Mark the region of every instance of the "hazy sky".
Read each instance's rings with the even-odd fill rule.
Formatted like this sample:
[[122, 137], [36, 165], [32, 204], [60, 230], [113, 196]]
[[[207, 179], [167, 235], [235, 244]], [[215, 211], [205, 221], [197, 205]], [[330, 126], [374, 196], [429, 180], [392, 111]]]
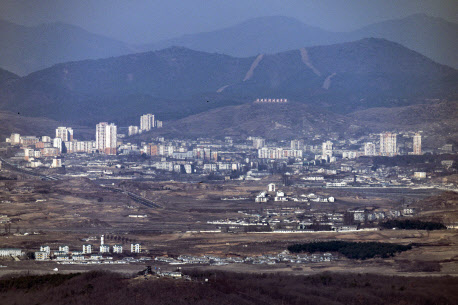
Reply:
[[133, 43], [151, 42], [184, 34], [213, 30], [236, 24], [250, 18], [263, 16], [280, 15], [294, 17], [310, 25], [318, 26], [327, 30], [342, 31], [351, 30], [372, 23], [395, 18], [399, 18], [418, 13], [425, 13], [432, 16], [440, 17], [458, 23], [458, 0], [229, 0], [73, 0], [0, 0], [0, 18], [21, 24], [30, 25], [58, 21], [77, 25], [89, 31], [102, 34]]

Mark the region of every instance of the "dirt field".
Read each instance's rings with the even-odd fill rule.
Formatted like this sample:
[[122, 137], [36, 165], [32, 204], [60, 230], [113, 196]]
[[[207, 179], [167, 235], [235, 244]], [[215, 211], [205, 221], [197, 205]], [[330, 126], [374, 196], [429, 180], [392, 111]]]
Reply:
[[[300, 274], [326, 271], [341, 272], [374, 272], [383, 274], [422, 275], [458, 275], [458, 230], [426, 231], [385, 230], [381, 231], [291, 233], [196, 233], [200, 230], [215, 230], [217, 226], [207, 224], [207, 220], [214, 220], [241, 217], [239, 211], [258, 211], [278, 207], [279, 203], [256, 204], [253, 199], [254, 195], [266, 188], [266, 181], [234, 182], [222, 184], [163, 182], [121, 182], [115, 187], [133, 192], [159, 204], [164, 208], [149, 208], [134, 201], [124, 194], [112, 192], [87, 179], [70, 179], [61, 181], [19, 180], [0, 181], [0, 214], [9, 216], [11, 223], [8, 234], [3, 232], [8, 228], [0, 225], [0, 247], [17, 247], [27, 251], [37, 251], [40, 245], [48, 245], [55, 251], [59, 245], [68, 244], [71, 250], [81, 250], [82, 245], [88, 241], [98, 247], [100, 234], [105, 234], [107, 244], [123, 243], [127, 247], [132, 241], [141, 242], [148, 256], [177, 256], [182, 254], [197, 255], [210, 254], [220, 256], [251, 256], [280, 253], [293, 243], [322, 240], [372, 241], [406, 244], [414, 244], [414, 248], [389, 259], [372, 259], [365, 261], [353, 261], [346, 259], [323, 264], [312, 264], [287, 266], [279, 264], [274, 266], [260, 265], [234, 264], [221, 267], [204, 267], [257, 272], [288, 272]], [[318, 194], [336, 196], [336, 204], [307, 204], [295, 202], [281, 203], [283, 207], [299, 208], [312, 210], [320, 208], [326, 211], [344, 210], [350, 207], [376, 206], [383, 209], [398, 204], [402, 198], [417, 200], [417, 205], [427, 217], [447, 219], [454, 218], [458, 209], [456, 194], [442, 194], [438, 191], [404, 191], [390, 190], [368, 191], [357, 189], [300, 189], [289, 187], [284, 191], [298, 194], [312, 192]], [[31, 269], [46, 273], [53, 264], [29, 261], [13, 262], [7, 260], [0, 263], [8, 267], [0, 269], [0, 273], [23, 272]], [[143, 266], [130, 265], [126, 266], [103, 266], [103, 268], [118, 268], [122, 272], [130, 272]], [[221, 198], [244, 197], [248, 200], [221, 200]], [[62, 267], [62, 272], [71, 272], [76, 266]], [[129, 215], [147, 215], [143, 218], [128, 217]]]

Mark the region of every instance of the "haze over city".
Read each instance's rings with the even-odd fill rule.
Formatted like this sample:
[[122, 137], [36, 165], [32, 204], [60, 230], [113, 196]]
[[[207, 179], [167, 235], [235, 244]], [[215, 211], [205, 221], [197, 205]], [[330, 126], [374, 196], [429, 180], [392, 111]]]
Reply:
[[149, 43], [186, 34], [191, 34], [216, 30], [231, 26], [256, 17], [275, 16], [293, 17], [306, 24], [337, 32], [354, 30], [375, 23], [393, 19], [399, 19], [415, 14], [425, 14], [452, 22], [458, 22], [458, 8], [454, 0], [440, 0], [364, 1], [348, 1], [332, 0], [316, 1], [288, 0], [284, 1], [268, 0], [242, 0], [210, 2], [204, 0], [172, 1], [149, 1], [145, 0], [125, 1], [120, 0], [110, 1], [109, 5], [101, 1], [80, 1], [74, 0], [64, 1], [52, 0], [18, 1], [4, 0], [0, 5], [0, 19], [28, 26], [34, 26], [45, 23], [60, 22], [79, 26], [88, 31], [108, 36], [125, 42], [137, 44]]
[[458, 6], [456, 1], [295, 1], [254, 0], [214, 1], [82, 1], [1, 1], [0, 7], [0, 304], [453, 304], [457, 303], [458, 203]]

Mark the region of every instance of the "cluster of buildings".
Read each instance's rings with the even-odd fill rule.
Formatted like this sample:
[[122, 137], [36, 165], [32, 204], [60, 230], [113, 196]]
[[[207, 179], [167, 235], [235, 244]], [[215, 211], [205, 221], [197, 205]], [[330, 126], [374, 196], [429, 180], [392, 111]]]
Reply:
[[[29, 161], [29, 167], [39, 167], [44, 165], [41, 161], [36, 159], [51, 157], [56, 158], [52, 162], [51, 167], [61, 167], [62, 163], [58, 157], [64, 153], [89, 153], [87, 154], [98, 153], [108, 155], [116, 155], [118, 152], [118, 147], [122, 145], [121, 136], [118, 132], [118, 127], [113, 123], [101, 122], [96, 124], [95, 141], [80, 141], [75, 139], [73, 128], [69, 127], [58, 127], [55, 132], [55, 137], [45, 136], [40, 137], [32, 136], [22, 136], [16, 133], [12, 133], [10, 137], [6, 138], [6, 142], [15, 145], [20, 145], [23, 149], [23, 156], [26, 161]], [[140, 128], [133, 126], [129, 126], [129, 135], [133, 135], [144, 131], [148, 131], [154, 128], [162, 128], [162, 121], [156, 120], [154, 114], [146, 114], [141, 116], [140, 121]]]
[[25, 253], [21, 249], [17, 248], [0, 248], [0, 257], [20, 257], [24, 255]]
[[195, 256], [185, 255], [181, 255], [176, 258], [166, 257], [156, 257], [154, 261], [164, 262], [171, 265], [192, 264], [199, 264], [219, 266], [217, 265], [239, 264], [243, 263], [248, 264], [261, 264], [274, 265], [280, 263], [296, 263], [298, 264], [309, 263], [330, 262], [338, 259], [338, 257], [330, 253], [304, 254], [299, 254], [295, 255], [287, 253], [285, 250], [284, 252], [277, 254], [242, 257], [220, 257], [212, 255]]
[[312, 193], [307, 195], [303, 194], [299, 196], [296, 196], [291, 194], [287, 194], [280, 190], [276, 190], [276, 186], [273, 182], [267, 186], [267, 191], [263, 191], [258, 194], [255, 198], [255, 202], [260, 203], [267, 202], [271, 200], [278, 202], [294, 201], [295, 202], [314, 202], [333, 203], [335, 202], [335, 198], [331, 196], [318, 196]]
[[145, 114], [140, 117], [140, 126], [134, 126], [132, 125], [128, 127], [128, 135], [130, 136], [142, 133], [142, 132], [149, 131], [154, 128], [162, 128], [163, 124], [163, 122], [155, 119], [155, 115], [153, 114]]
[[[398, 155], [397, 142], [397, 135], [394, 133], [387, 132], [380, 134], [379, 146], [378, 151], [376, 143], [370, 142], [364, 143], [363, 150], [353, 151], [355, 150], [346, 150], [340, 151], [341, 159], [354, 159], [363, 156], [387, 156], [392, 157]], [[281, 147], [267, 147], [263, 138], [253, 138], [253, 147], [258, 149], [258, 158], [263, 159], [277, 159], [302, 158], [306, 147], [303, 140], [292, 140], [289, 148]], [[320, 154], [315, 154], [315, 160], [323, 160], [329, 163], [336, 161], [335, 151], [333, 148], [333, 142], [328, 140], [322, 143]], [[421, 144], [421, 135], [417, 132], [413, 137], [413, 151], [408, 154], [422, 155]], [[311, 151], [315, 151], [317, 150], [311, 147]]]
[[[378, 230], [377, 225], [384, 220], [402, 217], [411, 217], [417, 214], [416, 209], [407, 205], [395, 208], [365, 207], [347, 208], [349, 209], [338, 211], [331, 211], [325, 208], [323, 209], [316, 205], [309, 207], [303, 207], [296, 205], [280, 205], [275, 207], [264, 209], [248, 211], [239, 211], [240, 217], [215, 220], [209, 220], [206, 224], [214, 225], [222, 232], [233, 232], [294, 233], [316, 232], [320, 231], [335, 232], [340, 232], [364, 230]], [[311, 194], [311, 198], [327, 198], [324, 196]], [[320, 202], [315, 200], [310, 202], [311, 204]]]
[[[316, 134], [313, 138], [286, 140], [267, 140], [261, 137], [250, 137], [243, 139], [227, 136], [223, 139], [166, 139], [162, 137], [151, 138], [148, 142], [128, 142], [113, 123], [102, 122], [96, 125], [96, 141], [79, 141], [74, 138], [73, 128], [67, 127], [57, 127], [55, 138], [44, 136], [40, 138], [12, 134], [8, 142], [21, 145], [23, 150], [11, 159], [22, 161], [19, 166], [30, 167], [59, 167], [65, 165], [66, 175], [88, 177], [92, 179], [153, 179], [159, 175], [172, 179], [192, 179], [192, 176], [206, 175], [219, 180], [239, 179], [244, 180], [257, 180], [276, 173], [300, 174], [304, 186], [329, 187], [370, 186], [409, 186], [428, 181], [428, 167], [410, 168], [395, 168], [397, 177], [393, 178], [392, 167], [378, 166], [374, 171], [364, 164], [374, 158], [359, 158], [375, 156], [418, 155], [423, 154], [421, 133], [417, 132], [384, 133], [363, 135], [358, 138], [343, 139], [336, 133], [329, 133], [326, 138]], [[153, 114], [146, 114], [141, 117], [139, 130], [150, 130], [159, 126]], [[280, 201], [302, 201], [306, 198], [297, 198], [279, 194], [257, 197], [260, 202], [276, 198]], [[434, 151], [427, 148], [426, 153], [453, 153], [453, 145], [446, 145]], [[454, 160], [445, 160], [444, 171], [454, 171]], [[106, 155], [116, 155], [116, 158], [105, 158]], [[434, 169], [438, 173], [443, 169]], [[187, 177], [181, 175], [193, 175]]]
[[[97, 155], [73, 154], [64, 158], [67, 175], [84, 176], [93, 179], [154, 179], [160, 175], [169, 179], [202, 179], [201, 175], [211, 175], [212, 179], [223, 180], [258, 180], [270, 175], [287, 172], [302, 180], [303, 186], [327, 187], [371, 186], [411, 186], [420, 183], [427, 183], [431, 174], [431, 166], [403, 167], [396, 167], [381, 165], [373, 168], [366, 163], [380, 163], [382, 159], [360, 158], [365, 156], [400, 155], [423, 153], [421, 145], [421, 134], [410, 132], [395, 135], [388, 133], [367, 135], [356, 139], [340, 139], [332, 134], [329, 140], [323, 141], [320, 137], [307, 141], [301, 139], [273, 141], [258, 137], [249, 137], [245, 139], [236, 139], [227, 136], [223, 139], [209, 139], [203, 138], [182, 140], [160, 137], [152, 138], [151, 142], [131, 143], [125, 141], [117, 146], [117, 158], [104, 158], [103, 154]], [[434, 168], [435, 173], [454, 170], [454, 160], [445, 160], [439, 168]], [[286, 196], [270, 196], [270, 198], [278, 197], [288, 201], [296, 199]], [[437, 151], [427, 150], [429, 154]], [[296, 198], [300, 201], [305, 198]], [[436, 152], [441, 154], [442, 150]]]
[[[110, 253], [117, 254], [123, 254], [123, 244], [117, 244], [113, 245], [111, 249], [109, 245], [105, 244], [104, 239], [104, 235], [102, 235], [100, 240], [100, 244], [99, 251], [97, 251], [92, 244], [84, 244], [81, 251], [70, 251], [69, 245], [63, 245], [59, 246], [57, 251], [52, 251], [49, 245], [45, 245], [41, 246], [39, 251], [35, 251], [35, 260], [41, 261], [53, 259], [59, 261], [83, 261], [88, 259], [92, 260], [111, 259], [113, 257], [104, 257], [101, 255], [106, 255]], [[130, 246], [130, 253], [142, 253], [142, 248], [140, 243], [132, 243]]]

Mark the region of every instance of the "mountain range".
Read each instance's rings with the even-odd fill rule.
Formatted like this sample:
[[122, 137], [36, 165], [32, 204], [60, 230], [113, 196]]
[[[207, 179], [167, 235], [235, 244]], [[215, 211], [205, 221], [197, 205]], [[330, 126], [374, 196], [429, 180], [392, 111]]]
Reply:
[[6, 21], [0, 20], [0, 48], [1, 52], [0, 61], [0, 66], [19, 75], [26, 75], [32, 72], [46, 68], [58, 63], [81, 60], [91, 58], [102, 58], [121, 55], [136, 52], [135, 48], [125, 43], [104, 36], [91, 33], [79, 27], [62, 23], [43, 24], [38, 26], [30, 27], [19, 25]]
[[458, 93], [458, 70], [438, 64], [424, 56], [395, 43], [382, 39], [363, 39], [358, 41], [333, 45], [305, 48], [274, 54], [261, 54], [255, 57], [237, 58], [225, 55], [195, 51], [180, 47], [175, 47], [153, 52], [140, 53], [104, 59], [63, 63], [8, 82], [0, 87], [0, 109], [32, 116], [41, 116], [60, 121], [69, 121], [84, 125], [90, 125], [103, 120], [116, 120], [122, 124], [133, 124], [140, 113], [153, 112], [161, 119], [167, 120], [180, 118], [214, 108], [250, 102], [257, 98], [285, 98], [302, 103], [319, 106], [338, 113], [345, 113], [376, 107], [395, 107], [422, 103], [426, 100], [437, 99], [456, 100]]
[[307, 25], [294, 18], [278, 16], [255, 18], [229, 28], [208, 32], [181, 36], [145, 46], [146, 49], [160, 49], [172, 46], [182, 46], [197, 50], [209, 52], [216, 52], [240, 57], [251, 56], [261, 53], [275, 53], [303, 47], [332, 44], [357, 40], [365, 38], [382, 38], [399, 43], [440, 63], [458, 68], [458, 54], [457, 50], [458, 32], [458, 25], [440, 18], [431, 17], [424, 14], [418, 14], [399, 19], [386, 21], [369, 25], [358, 30], [347, 32], [332, 32]]
[[417, 14], [402, 19], [379, 22], [351, 32], [333, 32], [307, 25], [293, 18], [277, 16], [256, 18], [224, 29], [203, 33], [191, 34], [143, 45], [132, 45], [101, 35], [94, 34], [75, 26], [62, 23], [54, 23], [28, 27], [0, 20], [0, 66], [21, 76], [64, 62], [103, 58], [162, 49], [174, 46], [181, 46], [192, 49], [211, 53], [216, 52], [237, 57], [249, 57], [261, 54], [269, 54], [318, 45], [326, 45], [352, 41], [371, 37], [382, 38], [399, 43], [430, 58], [439, 63], [458, 68], [458, 55], [456, 42], [458, 41], [458, 25], [439, 18], [431, 17], [421, 14]]
[[0, 88], [3, 84], [4, 85], [9, 82], [16, 80], [20, 78], [19, 76], [11, 72], [0, 68]]

